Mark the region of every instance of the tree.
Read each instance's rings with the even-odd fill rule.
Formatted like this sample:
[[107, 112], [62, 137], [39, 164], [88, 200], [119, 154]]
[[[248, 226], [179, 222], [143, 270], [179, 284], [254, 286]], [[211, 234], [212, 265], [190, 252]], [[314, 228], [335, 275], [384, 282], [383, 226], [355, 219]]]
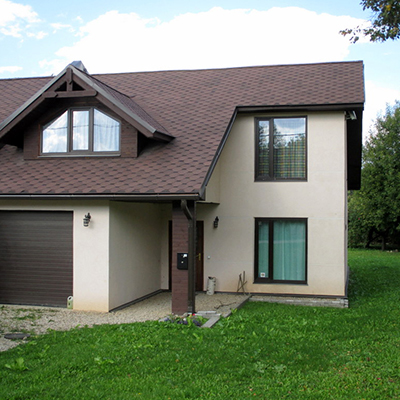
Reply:
[[350, 40], [353, 44], [359, 40], [360, 35], [364, 35], [369, 37], [370, 41], [375, 42], [383, 42], [389, 39], [395, 40], [400, 37], [400, 0], [362, 0], [360, 4], [362, 5], [364, 11], [368, 9], [373, 12], [373, 16], [371, 20], [371, 26], [364, 28], [358, 26], [352, 29], [345, 29], [339, 32], [344, 36], [351, 35]]
[[374, 241], [381, 240], [383, 250], [389, 240], [398, 246], [400, 242], [400, 101], [392, 107], [388, 106], [385, 115], [377, 118], [374, 128], [363, 149], [362, 185], [360, 191], [351, 194], [349, 198], [349, 243], [354, 245], [357, 241], [364, 243], [367, 247]]

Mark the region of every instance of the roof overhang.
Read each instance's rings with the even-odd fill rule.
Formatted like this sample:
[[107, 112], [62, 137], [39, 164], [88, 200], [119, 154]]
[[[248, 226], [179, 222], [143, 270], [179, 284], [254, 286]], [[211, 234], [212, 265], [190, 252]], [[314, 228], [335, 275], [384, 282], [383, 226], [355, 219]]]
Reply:
[[341, 111], [364, 110], [364, 103], [342, 103], [340, 104], [305, 104], [297, 105], [299, 104], [289, 105], [271, 105], [249, 106], [242, 105], [236, 107], [237, 113], [252, 113], [275, 112], [300, 112], [305, 111], [309, 112], [314, 111]]
[[175, 193], [167, 194], [163, 193], [145, 194], [27, 194], [0, 194], [0, 200], [17, 200], [15, 199], [26, 200], [63, 200], [67, 199], [74, 200], [107, 200], [114, 201], [137, 202], [168, 202], [181, 200], [194, 201], [202, 200], [201, 196], [197, 193]]

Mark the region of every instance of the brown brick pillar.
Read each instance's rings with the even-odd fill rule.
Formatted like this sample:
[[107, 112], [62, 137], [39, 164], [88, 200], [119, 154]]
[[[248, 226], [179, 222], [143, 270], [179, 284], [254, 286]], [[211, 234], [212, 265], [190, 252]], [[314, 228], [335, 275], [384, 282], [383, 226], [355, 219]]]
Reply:
[[[180, 315], [188, 312], [189, 300], [189, 274], [188, 270], [181, 270], [177, 268], [177, 253], [189, 253], [189, 223], [188, 219], [182, 210], [180, 202], [174, 202], [172, 212], [172, 269], [171, 273], [172, 283], [172, 313]], [[194, 213], [194, 208], [192, 203], [189, 211]]]

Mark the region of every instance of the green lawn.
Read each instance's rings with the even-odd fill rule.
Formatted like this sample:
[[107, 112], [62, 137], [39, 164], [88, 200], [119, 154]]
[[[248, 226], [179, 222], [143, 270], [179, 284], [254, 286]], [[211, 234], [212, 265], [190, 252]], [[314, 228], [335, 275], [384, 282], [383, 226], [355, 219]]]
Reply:
[[260, 303], [251, 303], [210, 329], [154, 322], [77, 329], [67, 332], [53, 332], [33, 339], [27, 344], [0, 354], [0, 399], [227, 399], [388, 399], [400, 399], [400, 253], [384, 253], [376, 251], [352, 250], [349, 256], [351, 279], [349, 290], [350, 309], [317, 308]]

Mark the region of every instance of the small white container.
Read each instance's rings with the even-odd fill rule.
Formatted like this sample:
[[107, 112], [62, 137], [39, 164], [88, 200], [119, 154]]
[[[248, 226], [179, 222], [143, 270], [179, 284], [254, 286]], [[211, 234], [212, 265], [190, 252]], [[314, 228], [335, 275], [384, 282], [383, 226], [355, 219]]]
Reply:
[[216, 278], [214, 277], [208, 277], [207, 291], [207, 295], [213, 295], [215, 291], [216, 282]]
[[73, 296], [69, 296], [67, 299], [67, 308], [69, 309], [73, 309]]

